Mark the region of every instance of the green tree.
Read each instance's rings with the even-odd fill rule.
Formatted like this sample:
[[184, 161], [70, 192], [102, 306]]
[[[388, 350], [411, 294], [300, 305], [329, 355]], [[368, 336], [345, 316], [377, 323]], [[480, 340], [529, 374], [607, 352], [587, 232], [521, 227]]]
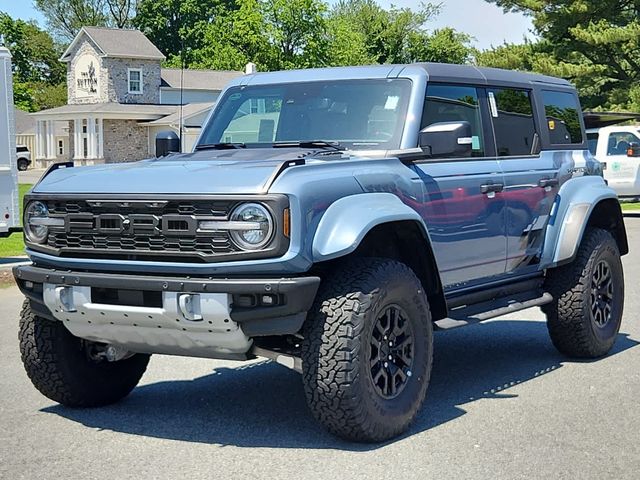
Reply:
[[218, 22], [217, 15], [220, 12], [230, 13], [222, 7], [226, 5], [218, 0], [140, 0], [137, 9], [136, 15], [132, 22], [134, 26], [142, 31], [169, 59], [171, 65], [180, 66], [183, 60], [186, 66], [190, 66], [193, 61], [188, 52], [197, 52], [206, 46], [205, 37], [212, 23]]
[[40, 29], [35, 22], [26, 22], [22, 20], [14, 20], [8, 14], [0, 12], [0, 43], [11, 51], [12, 57], [12, 67], [14, 78], [14, 102], [17, 107], [27, 111], [34, 111], [60, 105], [66, 103], [66, 67], [58, 60], [62, 52], [62, 47], [55, 42], [48, 33]]
[[191, 66], [197, 68], [236, 70], [243, 70], [245, 65], [249, 62], [255, 62], [260, 70], [269, 70], [272, 66], [276, 55], [275, 48], [269, 41], [263, 13], [259, 0], [238, 0], [234, 8], [222, 7], [213, 21], [203, 27], [200, 31], [203, 35], [202, 42], [203, 46], [190, 52]]
[[268, 41], [274, 52], [269, 69], [275, 70], [295, 68], [302, 68], [326, 65], [328, 60], [327, 55], [327, 49], [328, 43], [326, 17], [327, 5], [319, 0], [262, 0], [260, 4], [265, 24]]
[[423, 32], [412, 33], [409, 38], [408, 54], [412, 61], [449, 63], [458, 64], [462, 64], [466, 63], [471, 59], [472, 49], [470, 46], [471, 37], [466, 34], [458, 32], [451, 28], [443, 28], [432, 32], [430, 35]]
[[[531, 16], [536, 34], [540, 37], [540, 41], [530, 46], [533, 55], [525, 64], [536, 71], [568, 78], [578, 86], [584, 106], [591, 108], [626, 108], [633, 105], [632, 92], [637, 91], [640, 72], [640, 0], [487, 0], [509, 11], [517, 11]], [[492, 58], [485, 56], [482, 61], [489, 62]]]
[[73, 39], [82, 26], [106, 26], [118, 28], [123, 28], [131, 26], [131, 20], [135, 15], [138, 0], [34, 0], [35, 6], [45, 17], [48, 28], [54, 35], [62, 40], [69, 41]]
[[438, 12], [438, 6], [424, 3], [418, 11], [402, 8], [383, 9], [375, 0], [342, 0], [331, 8], [322, 0], [141, 0], [133, 23], [145, 33], [167, 57], [166, 65], [179, 67], [241, 70], [247, 62], [255, 62], [260, 70], [275, 70], [340, 65], [354, 65], [384, 63], [407, 63], [415, 61], [433, 61], [464, 63], [471, 58], [470, 37], [449, 28], [429, 32], [426, 25]]
[[339, 64], [358, 63], [407, 63], [423, 61], [433, 61], [449, 63], [464, 63], [470, 59], [472, 51], [469, 45], [471, 38], [450, 28], [429, 32], [427, 25], [439, 12], [439, 5], [421, 3], [419, 10], [392, 7], [387, 11], [374, 0], [341, 0], [331, 12], [330, 23], [336, 58], [340, 59]]

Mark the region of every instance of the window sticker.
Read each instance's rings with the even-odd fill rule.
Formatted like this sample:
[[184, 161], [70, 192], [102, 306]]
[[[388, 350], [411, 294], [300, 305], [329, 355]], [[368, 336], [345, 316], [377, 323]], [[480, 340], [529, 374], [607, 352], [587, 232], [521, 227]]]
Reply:
[[480, 140], [479, 136], [475, 135], [471, 137], [472, 139], [472, 150], [480, 150]]
[[548, 122], [549, 130], [555, 130], [555, 121], [553, 120], [549, 120]]
[[234, 93], [228, 98], [232, 101], [235, 101], [241, 98], [242, 94], [240, 93]]
[[399, 100], [399, 96], [388, 96], [384, 107], [385, 110], [395, 110], [398, 104]]
[[495, 118], [499, 117], [495, 96], [493, 92], [489, 92], [488, 95], [491, 112], [492, 116]]

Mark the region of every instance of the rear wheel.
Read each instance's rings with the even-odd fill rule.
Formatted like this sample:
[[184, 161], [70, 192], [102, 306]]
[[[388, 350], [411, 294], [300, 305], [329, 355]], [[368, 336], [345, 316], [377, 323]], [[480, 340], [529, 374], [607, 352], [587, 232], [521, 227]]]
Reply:
[[410, 268], [396, 261], [384, 259], [360, 259], [342, 266], [324, 280], [315, 305], [305, 325], [302, 350], [303, 378], [307, 402], [314, 416], [331, 432], [348, 440], [373, 442], [386, 440], [398, 435], [407, 429], [421, 408], [429, 381], [432, 363], [432, 325], [428, 302], [419, 280]]
[[602, 229], [587, 229], [575, 259], [571, 264], [551, 270], [546, 281], [547, 290], [554, 296], [554, 301], [542, 308], [547, 317], [547, 324], [552, 341], [559, 351], [569, 356], [583, 358], [596, 358], [607, 354], [613, 346], [621, 324], [624, 301], [624, 280], [621, 260], [617, 245], [611, 233]]
[[146, 369], [150, 356], [145, 354], [136, 354], [124, 360], [110, 362], [93, 354], [93, 343], [85, 341], [72, 335], [61, 322], [44, 319], [35, 315], [31, 310], [29, 303], [26, 299], [21, 314], [19, 336], [22, 360], [26, 371], [34, 386], [44, 395], [55, 402], [72, 407], [96, 407], [114, 403], [127, 396], [138, 383]]

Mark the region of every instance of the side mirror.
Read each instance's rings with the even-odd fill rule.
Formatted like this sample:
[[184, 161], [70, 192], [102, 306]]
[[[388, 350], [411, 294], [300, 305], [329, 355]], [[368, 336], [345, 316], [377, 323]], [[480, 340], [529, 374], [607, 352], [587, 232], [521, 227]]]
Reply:
[[171, 131], [160, 131], [156, 136], [155, 142], [156, 152], [156, 157], [162, 157], [172, 153], [180, 152], [180, 140], [178, 136], [175, 132]]
[[426, 151], [430, 156], [447, 157], [467, 157], [471, 156], [472, 150], [472, 134], [470, 122], [465, 121], [457, 122], [441, 122], [432, 124], [426, 127], [419, 132], [419, 147]]
[[627, 151], [627, 156], [630, 157], [640, 157], [640, 144], [636, 143], [631, 143], [628, 148]]

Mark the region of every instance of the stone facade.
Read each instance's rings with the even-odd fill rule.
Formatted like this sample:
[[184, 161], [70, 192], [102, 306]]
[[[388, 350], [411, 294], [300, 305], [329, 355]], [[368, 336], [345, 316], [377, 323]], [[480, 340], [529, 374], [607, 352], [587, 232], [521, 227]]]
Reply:
[[[160, 100], [159, 96], [161, 80], [161, 70], [160, 61], [150, 60], [111, 58], [104, 58], [103, 62], [108, 73], [108, 101], [122, 103], [154, 104], [158, 104]], [[128, 68], [142, 69], [143, 86], [141, 94], [128, 94]]]
[[104, 159], [106, 163], [114, 163], [141, 160], [149, 157], [148, 148], [147, 127], [141, 126], [134, 120], [104, 120], [103, 132], [104, 134]]
[[[98, 47], [84, 34], [82, 40], [77, 43], [70, 52], [71, 59], [67, 64], [68, 104], [104, 103], [109, 102], [123, 103], [158, 104], [160, 99], [159, 95], [161, 80], [161, 68], [159, 60], [113, 58], [111, 57], [101, 57]], [[96, 73], [98, 84], [98, 94], [93, 96], [85, 96], [79, 95], [78, 82], [76, 75], [78, 65], [85, 55], [90, 55], [97, 60]], [[138, 68], [142, 70], [142, 76], [143, 86], [141, 94], [128, 94], [128, 68]]]

